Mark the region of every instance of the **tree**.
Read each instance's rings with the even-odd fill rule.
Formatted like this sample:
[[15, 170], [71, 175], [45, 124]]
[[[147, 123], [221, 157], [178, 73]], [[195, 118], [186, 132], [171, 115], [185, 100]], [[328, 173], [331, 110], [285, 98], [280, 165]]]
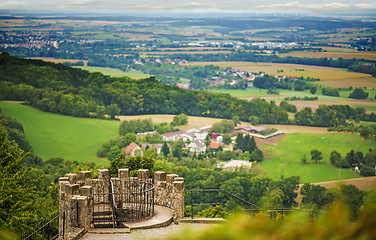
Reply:
[[107, 155], [108, 160], [111, 161], [117, 157], [120, 153], [121, 152], [119, 148], [116, 146], [115, 146], [111, 147], [111, 148]]
[[233, 121], [224, 119], [225, 120], [223, 120], [219, 122], [214, 123], [211, 129], [212, 132], [221, 133], [228, 133], [232, 131], [233, 131], [235, 126]]
[[302, 163], [305, 164], [307, 163], [307, 158], [305, 154], [304, 154], [301, 159]]
[[249, 117], [249, 122], [254, 125], [260, 124], [259, 123], [259, 118], [256, 116], [253, 115]]
[[375, 176], [375, 171], [374, 167], [368, 166], [363, 166], [360, 171], [360, 175], [363, 176]]
[[310, 90], [311, 94], [315, 94], [317, 90], [316, 87], [315, 88], [314, 86], [310, 88]]
[[182, 113], [183, 114], [180, 114], [176, 116], [175, 117], [174, 115], [173, 122], [171, 122], [172, 127], [173, 126], [184, 125], [188, 124], [188, 117], [187, 115]]
[[350, 92], [349, 98], [360, 99], [365, 99], [370, 95], [361, 88], [355, 88], [351, 94]]
[[166, 157], [167, 157], [167, 156], [170, 152], [169, 148], [166, 142], [164, 142], [164, 143], [161, 150]]
[[236, 148], [241, 149], [243, 152], [244, 146], [244, 138], [242, 133], [238, 133], [238, 134], [235, 141]]
[[238, 126], [236, 125], [241, 124], [241, 121], [240, 121], [238, 116], [233, 116], [232, 120], [234, 124], [234, 126]]
[[183, 151], [182, 148], [183, 148], [185, 144], [183, 140], [184, 139], [178, 139], [172, 146], [171, 153], [172, 151], [173, 156], [178, 158], [180, 161], [182, 158]]
[[322, 152], [319, 151], [315, 149], [311, 151], [311, 160], [313, 160], [317, 163], [319, 161], [323, 159]]
[[117, 104], [112, 104], [106, 107], [106, 114], [110, 115], [111, 117], [111, 119], [115, 119], [116, 116], [120, 114], [120, 109]]
[[224, 144], [230, 144], [232, 142], [231, 137], [230, 135], [226, 134], [223, 135], [223, 140]]
[[106, 108], [103, 106], [98, 105], [96, 108], [96, 111], [95, 111], [97, 115], [98, 118], [103, 118], [106, 111]]
[[351, 211], [353, 217], [355, 217], [358, 215], [360, 207], [363, 205], [364, 197], [362, 192], [354, 185], [341, 185], [340, 188], [340, 199], [344, 201], [349, 207]]
[[250, 160], [253, 161], [261, 162], [263, 159], [263, 152], [259, 149], [255, 149], [250, 155]]
[[317, 208], [321, 209], [329, 203], [331, 199], [329, 197], [326, 193], [326, 188], [321, 186], [318, 186], [307, 183], [305, 183], [301, 188], [300, 192], [303, 197], [302, 199], [302, 203], [306, 205], [309, 204], [313, 204], [317, 206]]
[[29, 172], [31, 170], [25, 170], [22, 165], [28, 155], [16, 146], [9, 142], [5, 129], [0, 125], [0, 209], [0, 225], [2, 229], [6, 229], [16, 233], [20, 236], [29, 230], [31, 230], [31, 226], [34, 226], [36, 222], [40, 221], [38, 211], [43, 210], [38, 208], [42, 206], [38, 203], [39, 197], [35, 189], [37, 180], [30, 179]]
[[341, 154], [340, 153], [336, 151], [332, 151], [330, 155], [330, 162], [334, 165], [342, 160]]

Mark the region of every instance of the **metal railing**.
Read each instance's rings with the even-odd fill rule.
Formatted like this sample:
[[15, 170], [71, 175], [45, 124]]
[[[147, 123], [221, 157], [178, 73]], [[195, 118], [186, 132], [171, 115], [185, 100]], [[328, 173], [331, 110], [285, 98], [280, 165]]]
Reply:
[[[149, 179], [144, 181], [138, 180], [133, 180], [111, 179], [108, 187], [99, 182], [94, 187], [92, 200], [93, 204], [93, 223], [99, 227], [101, 224], [105, 227], [111, 224], [114, 227], [123, 227], [123, 222], [128, 222], [137, 221], [149, 218], [154, 214], [154, 187], [153, 180]], [[111, 221], [105, 221], [111, 216]]]
[[[27, 234], [23, 239], [24, 240], [41, 239], [45, 239], [49, 240], [58, 239], [60, 234], [64, 240], [66, 228], [66, 219], [67, 215], [65, 210], [62, 214], [63, 216], [62, 221], [62, 232], [59, 232], [59, 213], [55, 214], [41, 226], [36, 228], [31, 234]], [[76, 219], [78, 219], [78, 202], [74, 202], [70, 207], [70, 210], [75, 210], [76, 214]]]
[[[202, 206], [209, 205], [213, 206], [222, 205], [227, 207], [232, 210], [235, 210], [235, 215], [240, 202], [248, 206], [252, 206], [252, 208], [242, 208], [241, 211], [246, 213], [250, 213], [254, 215], [258, 213], [262, 213], [269, 216], [269, 218], [275, 221], [280, 220], [282, 223], [286, 214], [290, 212], [310, 212], [311, 216], [311, 220], [318, 216], [319, 212], [314, 209], [303, 209], [281, 208], [273, 208], [265, 209], [267, 208], [262, 208], [250, 202], [238, 197], [231, 193], [223, 189], [198, 189], [194, 190], [186, 190], [185, 192], [190, 195], [191, 217], [192, 219], [194, 216], [194, 206]], [[218, 192], [216, 193], [222, 192], [226, 195], [231, 199], [234, 200], [234, 205], [232, 206], [228, 204], [228, 201], [216, 202], [205, 202], [193, 203], [193, 193], [195, 192], [201, 193], [206, 192]], [[226, 200], [225, 197], [221, 199]]]
[[[186, 190], [187, 193], [190, 193], [190, 195], [191, 217], [193, 218], [194, 214], [194, 206], [198, 206], [209, 205], [213, 206], [218, 205], [225, 205], [230, 208], [235, 210], [235, 214], [238, 204], [238, 203], [242, 203], [253, 208], [261, 209], [260, 208], [260, 207], [254, 204], [236, 196], [233, 194], [223, 189], [196, 189], [194, 190]], [[231, 199], [234, 200], [234, 206], [232, 207], [228, 205], [226, 205], [228, 202], [207, 202], [201, 203], [203, 202], [197, 203], [193, 203], [193, 193], [195, 192], [222, 192], [226, 195]]]

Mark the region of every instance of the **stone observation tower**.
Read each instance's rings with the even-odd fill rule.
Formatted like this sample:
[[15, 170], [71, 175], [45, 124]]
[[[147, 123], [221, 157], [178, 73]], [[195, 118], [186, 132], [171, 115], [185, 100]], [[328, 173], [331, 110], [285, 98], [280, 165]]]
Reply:
[[60, 238], [64, 238], [71, 233], [80, 229], [85, 231], [92, 228], [127, 228], [127, 224], [129, 224], [153, 218], [155, 214], [155, 208], [159, 206], [166, 207], [172, 210], [173, 214], [173, 221], [177, 221], [183, 218], [184, 212], [184, 179], [175, 174], [167, 174], [161, 171], [155, 172], [154, 178], [149, 178], [149, 170], [145, 169], [138, 170], [138, 177], [129, 177], [129, 169], [118, 169], [118, 178], [111, 178], [109, 169], [98, 169], [98, 179], [92, 179], [92, 172], [88, 171], [83, 171], [78, 174], [68, 174], [63, 177], [59, 178], [59, 230]]

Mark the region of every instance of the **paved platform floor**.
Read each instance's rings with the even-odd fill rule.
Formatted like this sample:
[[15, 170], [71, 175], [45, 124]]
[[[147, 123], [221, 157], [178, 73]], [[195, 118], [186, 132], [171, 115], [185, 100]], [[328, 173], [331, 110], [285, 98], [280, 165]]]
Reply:
[[175, 234], [179, 234], [183, 229], [188, 228], [194, 231], [199, 231], [211, 227], [216, 224], [189, 223], [183, 223], [177, 224], [172, 223], [172, 224], [166, 227], [158, 228], [147, 229], [133, 230], [129, 233], [119, 234], [101, 234], [87, 233], [81, 240], [133, 240], [154, 239], [166, 239], [166, 237]]

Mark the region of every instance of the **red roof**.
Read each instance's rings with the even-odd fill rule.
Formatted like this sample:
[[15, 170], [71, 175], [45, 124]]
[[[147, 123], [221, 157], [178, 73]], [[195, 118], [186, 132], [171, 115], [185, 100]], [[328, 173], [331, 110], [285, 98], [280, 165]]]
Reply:
[[126, 147], [125, 152], [126, 155], [130, 153], [137, 147], [139, 146], [135, 143], [133, 142], [132, 142]]
[[223, 145], [222, 143], [212, 142], [210, 142], [209, 147], [209, 148], [216, 149], [217, 149]]

